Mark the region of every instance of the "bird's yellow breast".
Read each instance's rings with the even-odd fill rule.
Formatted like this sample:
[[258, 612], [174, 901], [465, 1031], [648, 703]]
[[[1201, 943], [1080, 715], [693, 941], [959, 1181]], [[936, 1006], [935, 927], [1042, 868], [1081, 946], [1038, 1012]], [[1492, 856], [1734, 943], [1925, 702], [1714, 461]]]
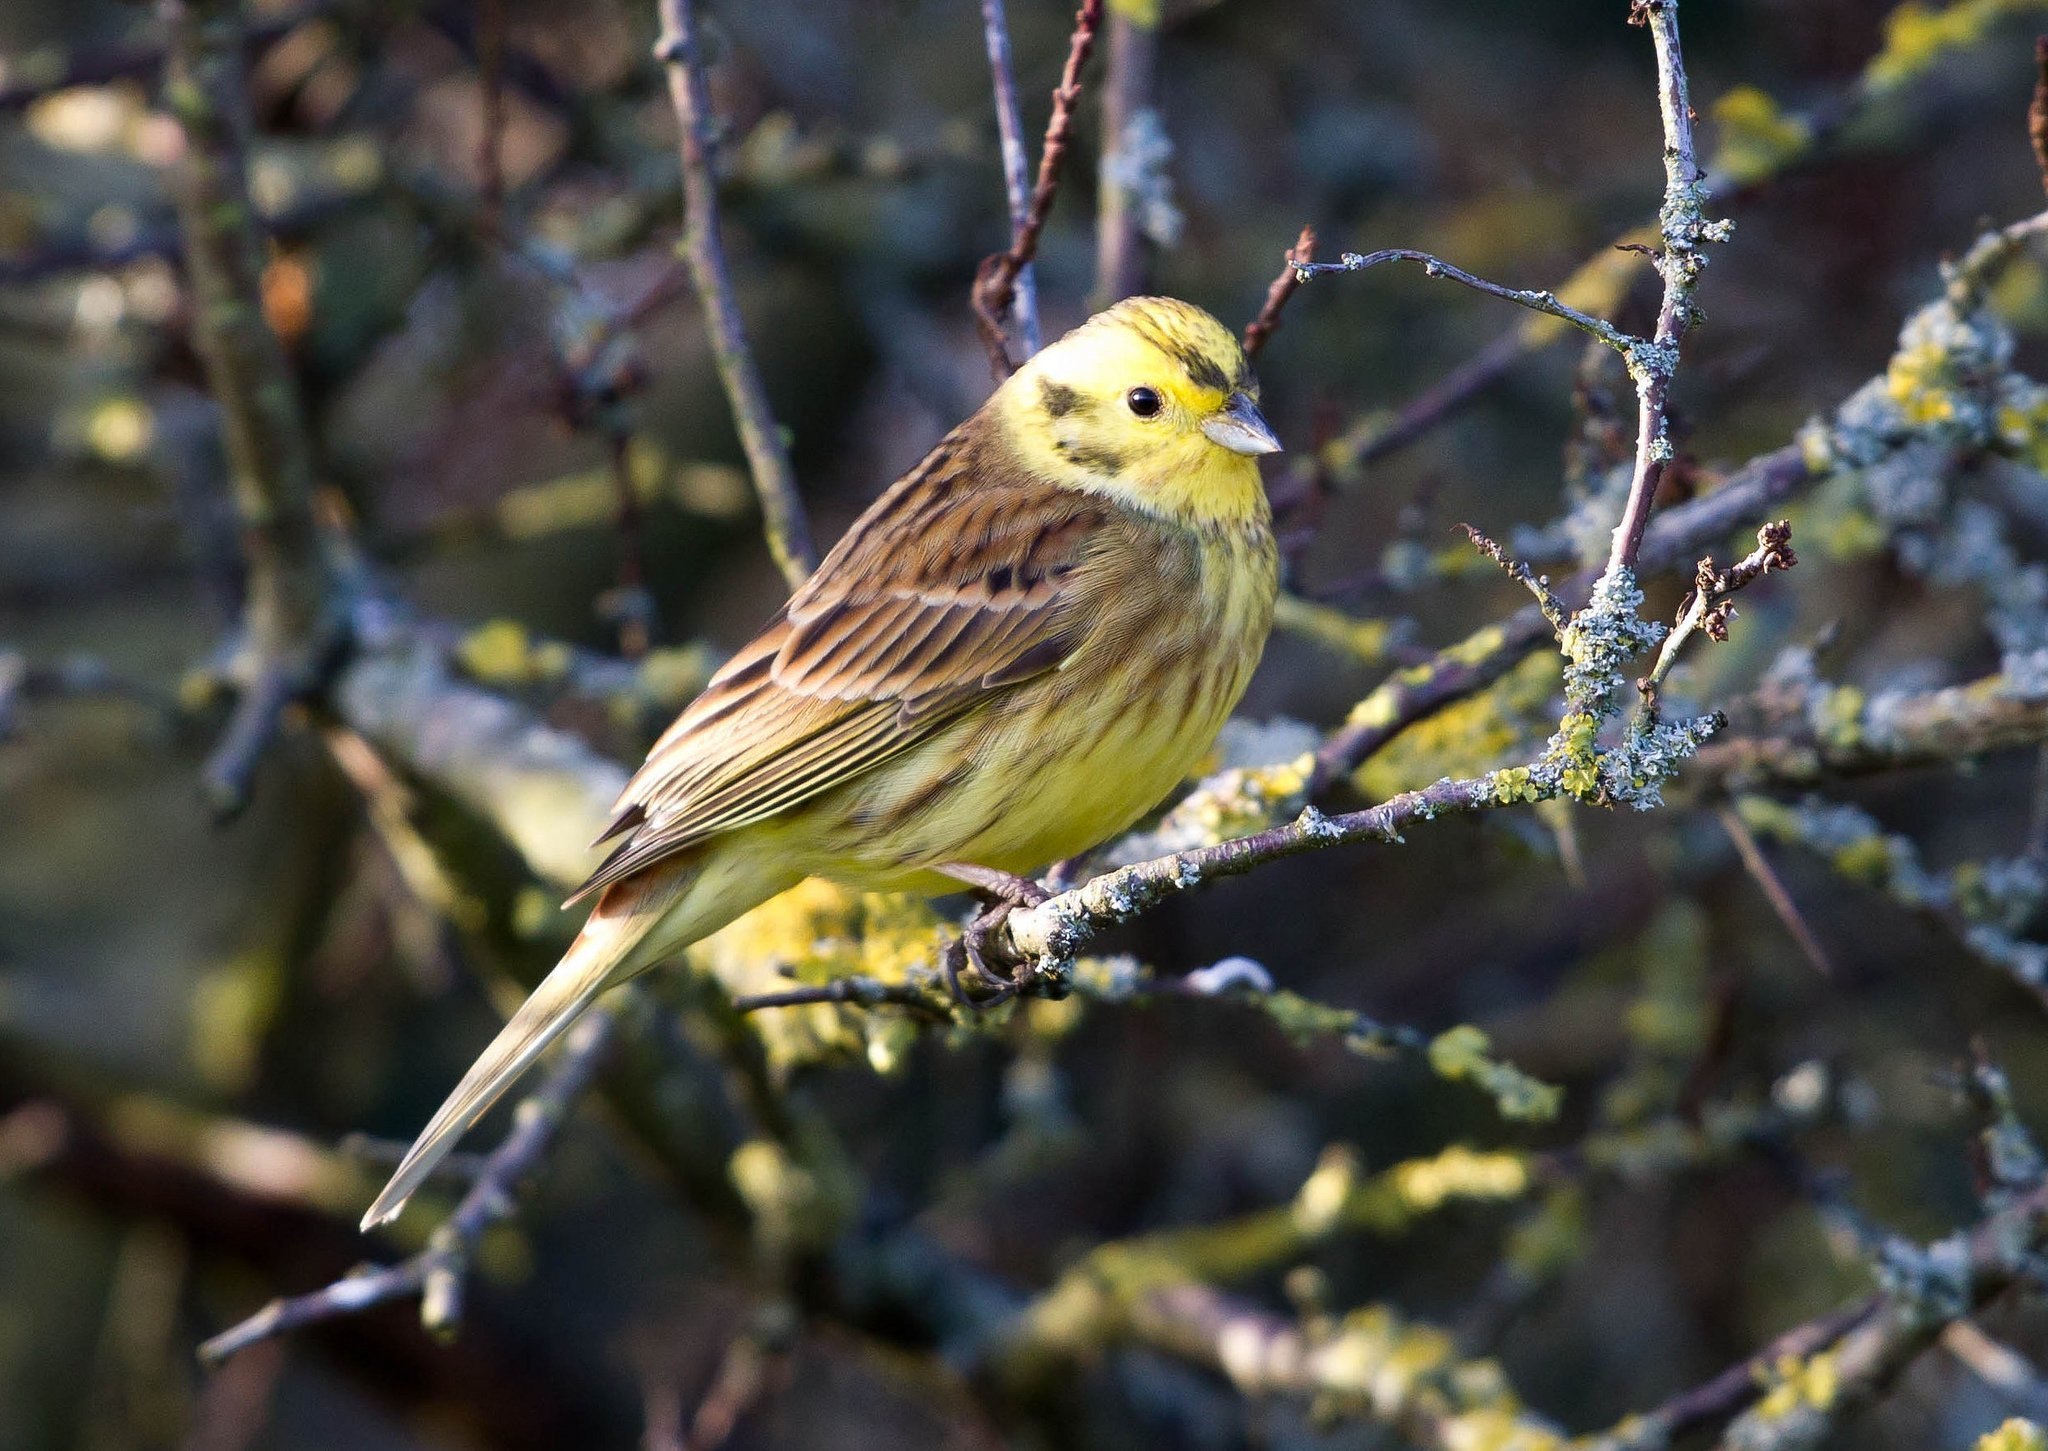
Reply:
[[955, 861], [1023, 874], [1092, 847], [1125, 830], [1161, 801], [1199, 764], [1251, 678], [1269, 628], [1278, 579], [1269, 526], [1259, 520], [1201, 530], [1134, 520], [1137, 542], [1113, 567], [1092, 604], [1103, 613], [1083, 646], [1059, 668], [1030, 681], [949, 726], [916, 750], [854, 784], [819, 812], [838, 819], [811, 871], [862, 889], [948, 891], [959, 886], [931, 869]]

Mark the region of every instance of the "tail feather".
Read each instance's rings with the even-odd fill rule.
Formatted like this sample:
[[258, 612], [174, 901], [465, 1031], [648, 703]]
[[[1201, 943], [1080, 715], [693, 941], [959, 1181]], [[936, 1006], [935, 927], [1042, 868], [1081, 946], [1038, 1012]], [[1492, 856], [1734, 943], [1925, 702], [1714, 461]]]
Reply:
[[365, 1230], [392, 1219], [459, 1141], [527, 1069], [605, 991], [716, 930], [768, 898], [794, 885], [805, 873], [790, 863], [772, 835], [760, 834], [729, 839], [718, 852], [675, 856], [605, 888], [586, 925], [558, 964], [499, 1032], [416, 1140], [363, 1219]]
[[532, 1064], [618, 976], [614, 974], [641, 934], [620, 941], [616, 934], [593, 934], [587, 929], [561, 961], [527, 999], [480, 1056], [415, 1141], [361, 1223], [365, 1230], [394, 1218], [460, 1140]]

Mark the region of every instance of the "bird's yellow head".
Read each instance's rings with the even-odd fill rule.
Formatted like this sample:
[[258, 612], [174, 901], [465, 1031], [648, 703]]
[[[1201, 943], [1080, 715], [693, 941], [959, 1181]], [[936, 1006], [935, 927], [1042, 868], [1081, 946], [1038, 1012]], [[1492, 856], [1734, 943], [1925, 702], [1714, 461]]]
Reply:
[[1207, 311], [1174, 299], [1153, 297], [1124, 300], [1041, 350], [1004, 384], [991, 403], [1028, 468], [1057, 485], [1106, 494], [1141, 510], [1192, 523], [1228, 522], [1262, 516], [1266, 505], [1255, 457], [1281, 448], [1257, 409], [1258, 385], [1236, 337]]

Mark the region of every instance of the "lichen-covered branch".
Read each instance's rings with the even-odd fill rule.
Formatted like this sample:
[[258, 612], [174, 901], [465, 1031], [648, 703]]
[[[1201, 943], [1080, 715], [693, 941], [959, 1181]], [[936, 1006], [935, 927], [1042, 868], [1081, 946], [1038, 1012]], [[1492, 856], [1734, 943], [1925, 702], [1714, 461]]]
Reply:
[[[1800, 112], [1784, 113], [1766, 93], [1749, 86], [1735, 88], [1712, 107], [1721, 145], [1698, 184], [1703, 201], [1759, 188], [1826, 155], [1840, 139], [1884, 134], [1870, 122], [1902, 103], [1910, 90], [1955, 57], [1987, 45], [2003, 22], [2025, 11], [2048, 11], [2047, 0], [1955, 0], [1934, 27], [1896, 26], [1845, 94], [1825, 98]], [[1452, 417], [1510, 372], [1517, 362], [1565, 335], [1560, 323], [1538, 317], [1501, 334], [1390, 415], [1366, 418], [1328, 445], [1323, 460], [1340, 481], [1356, 480], [1361, 470], [1407, 449]], [[1623, 296], [1658, 238], [1656, 227], [1634, 229], [1594, 254], [1555, 290], [1557, 296], [1589, 310], [1610, 307]]]
[[1732, 224], [1708, 221], [1703, 212], [1705, 175], [1696, 160], [1691, 106], [1678, 29], [1678, 0], [1632, 0], [1631, 22], [1648, 26], [1655, 46], [1666, 183], [1658, 223], [1663, 246], [1655, 264], [1663, 282], [1663, 294], [1653, 338], [1629, 354], [1630, 371], [1638, 393], [1638, 434], [1634, 470], [1621, 522], [1616, 528], [1606, 572], [1610, 579], [1634, 567], [1664, 468], [1673, 456], [1666, 416], [1669, 389], [1677, 367], [1680, 340], [1699, 317], [1693, 297], [1706, 262], [1703, 243], [1726, 240]]
[[661, 34], [654, 53], [666, 68], [672, 104], [677, 115], [685, 214], [682, 247], [703, 310], [715, 362], [752, 475], [770, 551], [786, 581], [795, 589], [817, 565], [817, 554], [796, 485], [786, 443], [774, 419], [745, 330], [721, 238], [715, 158], [716, 126], [695, 19], [695, 0], [658, 0]]
[[2037, 1001], [2048, 1007], [2048, 945], [2025, 937], [2023, 931], [2048, 894], [2048, 875], [2033, 857], [1985, 858], [1939, 873], [1926, 870], [1911, 839], [1885, 831], [1874, 818], [1856, 807], [1811, 798], [1793, 807], [1758, 795], [1743, 795], [1731, 808], [1745, 827], [1770, 840], [1799, 846], [1813, 853], [1844, 878], [1877, 890], [1907, 909], [1938, 921], [1976, 957], [2004, 972]]
[[1174, 1229], [1097, 1246], [999, 1329], [987, 1358], [1003, 1381], [1029, 1383], [1144, 1332], [1160, 1298], [1286, 1266], [1333, 1236], [1363, 1232], [1393, 1236], [1406, 1231], [1414, 1221], [1453, 1202], [1506, 1203], [1523, 1197], [1535, 1182], [1528, 1162], [1521, 1154], [1452, 1148], [1434, 1157], [1399, 1163], [1378, 1174], [1365, 1174], [1355, 1154], [1341, 1147], [1327, 1150], [1292, 1202], [1223, 1223]]

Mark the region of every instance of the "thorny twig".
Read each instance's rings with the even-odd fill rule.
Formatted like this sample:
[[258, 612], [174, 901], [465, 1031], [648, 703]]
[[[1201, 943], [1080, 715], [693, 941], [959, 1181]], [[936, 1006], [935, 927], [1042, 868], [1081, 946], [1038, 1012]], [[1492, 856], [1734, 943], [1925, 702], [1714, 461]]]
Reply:
[[653, 53], [666, 66], [672, 103], [677, 116], [685, 214], [682, 248], [704, 312], [716, 365], [729, 401], [761, 505], [768, 544], [780, 571], [792, 589], [801, 584], [818, 562], [806, 516], [797, 491], [786, 444], [772, 414], [744, 326], [720, 236], [715, 158], [716, 128], [692, 0], [657, 0], [662, 32]]
[[483, 1235], [515, 1213], [522, 1184], [538, 1169], [573, 1107], [600, 1070], [616, 1035], [617, 1020], [611, 1009], [600, 1007], [589, 1011], [574, 1027], [558, 1061], [539, 1088], [517, 1106], [512, 1132], [487, 1158], [477, 1178], [449, 1219], [435, 1230], [426, 1249], [394, 1266], [361, 1270], [315, 1293], [272, 1302], [247, 1320], [208, 1340], [199, 1348], [200, 1359], [214, 1366], [250, 1345], [303, 1326], [396, 1299], [420, 1296], [422, 1324], [433, 1334], [450, 1334], [460, 1326], [464, 1278]]
[[[1059, 184], [1061, 169], [1070, 145], [1081, 89], [1080, 76], [1102, 21], [1105, 0], [1083, 0], [1078, 9], [1061, 78], [1053, 94], [1051, 114], [1043, 140], [1036, 182], [1022, 216], [1014, 221], [1010, 246], [1005, 250], [982, 261], [971, 294], [972, 305], [995, 372], [999, 378], [1013, 371], [1020, 360], [1012, 355], [1002, 321], [1017, 296], [1018, 278], [1033, 260]], [[1026, 347], [1025, 357], [1036, 348]]]
[[1302, 269], [1313, 262], [1317, 238], [1314, 226], [1305, 224], [1293, 246], [1284, 254], [1283, 267], [1270, 285], [1257, 315], [1243, 330], [1242, 345], [1247, 357], [1255, 357], [1280, 325], [1283, 310], [1303, 279]]

